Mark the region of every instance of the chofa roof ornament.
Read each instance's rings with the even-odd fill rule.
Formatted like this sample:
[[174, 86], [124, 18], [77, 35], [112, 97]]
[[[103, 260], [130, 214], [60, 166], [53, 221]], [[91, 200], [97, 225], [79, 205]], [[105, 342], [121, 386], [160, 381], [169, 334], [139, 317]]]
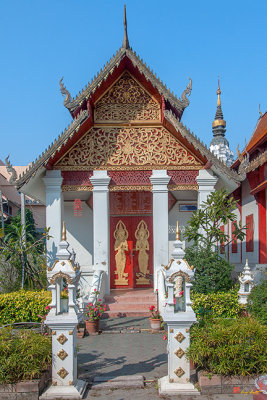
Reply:
[[180, 101], [183, 103], [184, 108], [185, 108], [190, 104], [189, 100], [187, 96], [189, 96], [191, 95], [192, 87], [192, 80], [189, 76], [189, 82], [182, 94], [181, 97]]
[[60, 86], [60, 89], [62, 96], [66, 96], [63, 103], [66, 108], [71, 104], [72, 100], [71, 96], [69, 92], [66, 88], [63, 83], [63, 77], [62, 77], [59, 82]]
[[14, 183], [17, 179], [17, 173], [10, 161], [9, 159], [10, 155], [8, 155], [5, 160], [5, 162], [6, 168], [8, 173], [12, 175], [11, 176], [9, 179], [9, 183]]

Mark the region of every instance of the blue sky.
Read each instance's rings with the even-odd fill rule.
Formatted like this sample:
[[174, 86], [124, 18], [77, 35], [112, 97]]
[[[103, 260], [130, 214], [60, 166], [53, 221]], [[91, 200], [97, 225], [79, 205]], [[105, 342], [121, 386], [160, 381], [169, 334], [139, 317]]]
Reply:
[[[266, 48], [267, 30], [266, 26], [267, 1], [225, 0], [221, 1], [209, 0], [165, 1], [153, 0], [126, 0], [129, 38], [130, 45], [179, 98], [188, 82], [188, 76], [192, 77], [193, 87], [189, 106], [185, 111], [182, 120], [200, 139], [209, 144], [212, 138], [211, 126], [216, 110], [217, 75], [221, 75], [222, 107], [227, 124], [227, 137], [234, 153], [239, 142], [241, 149], [253, 132], [259, 116], [258, 108], [260, 102], [262, 112], [267, 111], [267, 55]], [[66, 85], [72, 96], [76, 95], [119, 48], [123, 38], [123, 0], [94, 1], [90, 0], [18, 0], [8, 1], [0, 0], [0, 41], [1, 45], [0, 86], [1, 137], [0, 156], [2, 160], [9, 154], [14, 165], [24, 165], [35, 159], [65, 128], [72, 120], [64, 105], [59, 89], [59, 79], [63, 76]]]

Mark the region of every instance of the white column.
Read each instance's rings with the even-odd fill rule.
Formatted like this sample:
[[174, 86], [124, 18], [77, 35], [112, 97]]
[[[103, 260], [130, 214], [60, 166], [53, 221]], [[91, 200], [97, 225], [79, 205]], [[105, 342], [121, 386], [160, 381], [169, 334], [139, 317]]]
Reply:
[[168, 188], [167, 186], [170, 180], [166, 170], [153, 170], [150, 179], [151, 183], [153, 186], [152, 190], [153, 194], [153, 250], [154, 272], [154, 289], [158, 288], [157, 287], [157, 273], [162, 264], [167, 265], [168, 263], [168, 249], [169, 245], [168, 240]]
[[48, 266], [52, 264], [56, 257], [58, 243], [61, 241], [62, 222], [63, 208], [63, 202], [62, 197], [61, 186], [63, 179], [61, 176], [61, 171], [57, 170], [47, 170], [45, 178], [44, 176], [43, 181], [46, 187], [46, 227], [50, 228], [49, 235], [53, 237], [47, 241], [47, 258]]
[[106, 272], [106, 294], [108, 294], [110, 290], [110, 274], [109, 270], [110, 258], [110, 254], [109, 250], [110, 246], [109, 212], [109, 189], [108, 187], [110, 180], [106, 170], [104, 171], [94, 171], [93, 175], [90, 179], [94, 187], [93, 190], [93, 226], [94, 248], [94, 269], [100, 269]]
[[204, 170], [199, 170], [199, 174], [196, 180], [199, 187], [198, 192], [198, 207], [199, 209], [203, 201], [206, 201], [211, 192], [215, 191], [215, 186], [218, 180], [218, 178], [217, 177], [213, 175], [212, 171], [203, 169]]

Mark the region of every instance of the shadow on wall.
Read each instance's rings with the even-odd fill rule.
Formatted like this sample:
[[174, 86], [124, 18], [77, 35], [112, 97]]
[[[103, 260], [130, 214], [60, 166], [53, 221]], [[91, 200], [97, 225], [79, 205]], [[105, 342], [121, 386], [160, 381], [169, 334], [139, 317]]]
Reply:
[[64, 202], [64, 218], [66, 222], [67, 234], [67, 239], [70, 245], [69, 251], [73, 248], [77, 255], [76, 261], [81, 265], [92, 265], [93, 247], [93, 215], [92, 211], [85, 202], [82, 202], [82, 216], [78, 217], [74, 216], [73, 206], [73, 202]]

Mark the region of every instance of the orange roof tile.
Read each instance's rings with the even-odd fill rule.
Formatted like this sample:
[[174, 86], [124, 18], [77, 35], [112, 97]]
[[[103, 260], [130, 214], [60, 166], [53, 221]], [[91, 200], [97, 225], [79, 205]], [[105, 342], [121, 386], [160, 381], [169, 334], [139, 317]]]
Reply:
[[265, 112], [261, 118], [259, 120], [255, 130], [246, 148], [246, 151], [250, 153], [256, 146], [261, 144], [267, 137], [267, 112]]

